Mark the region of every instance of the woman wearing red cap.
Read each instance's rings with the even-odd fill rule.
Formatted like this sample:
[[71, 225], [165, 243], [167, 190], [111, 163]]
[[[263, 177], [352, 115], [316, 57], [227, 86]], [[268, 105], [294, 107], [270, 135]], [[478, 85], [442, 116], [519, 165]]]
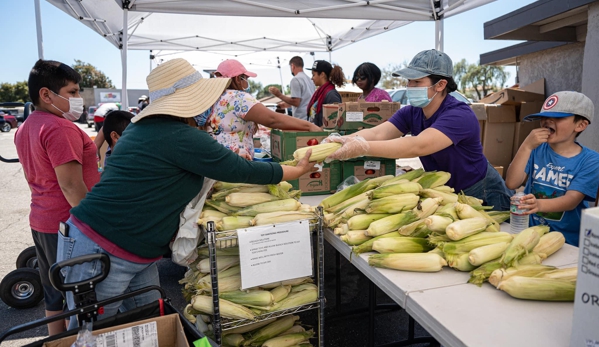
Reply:
[[258, 129], [257, 123], [275, 129], [301, 131], [321, 131], [319, 127], [309, 122], [280, 114], [270, 110], [255, 99], [249, 92], [249, 85], [248, 78], [258, 76], [253, 72], [247, 71], [239, 61], [231, 59], [222, 62], [214, 73], [218, 77], [230, 78], [232, 82], [212, 108], [202, 115], [196, 117], [198, 124], [220, 143], [235, 152], [251, 160], [254, 152], [253, 141], [253, 136]]

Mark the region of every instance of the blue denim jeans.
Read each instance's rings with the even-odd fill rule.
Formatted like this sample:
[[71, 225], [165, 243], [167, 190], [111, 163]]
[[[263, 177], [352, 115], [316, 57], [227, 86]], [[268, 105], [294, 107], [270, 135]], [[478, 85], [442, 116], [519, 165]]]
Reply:
[[[57, 253], [57, 262], [88, 254], [105, 253], [109, 255], [111, 264], [108, 276], [94, 288], [98, 301], [108, 299], [132, 291], [152, 285], [160, 285], [156, 262], [143, 264], [131, 262], [114, 256], [107, 253], [97, 244], [86, 236], [69, 220], [69, 236], [65, 237], [59, 233]], [[113, 303], [104, 307], [104, 313], [98, 317], [99, 319], [115, 315], [120, 310], [121, 312], [156, 301], [161, 297], [157, 291], [151, 291], [126, 300]], [[101, 268], [99, 260], [62, 269], [62, 273], [65, 278], [65, 283], [71, 283], [86, 280], [99, 274]], [[68, 291], [66, 295], [68, 307], [70, 311], [75, 308], [73, 293]], [[76, 319], [71, 319], [69, 329], [73, 329], [78, 325]]]
[[466, 195], [475, 197], [484, 200], [483, 205], [488, 206], [493, 206], [493, 210], [498, 211], [509, 211], [510, 207], [510, 197], [515, 194], [515, 191], [507, 188], [503, 179], [490, 163], [488, 164], [486, 177], [463, 191]]

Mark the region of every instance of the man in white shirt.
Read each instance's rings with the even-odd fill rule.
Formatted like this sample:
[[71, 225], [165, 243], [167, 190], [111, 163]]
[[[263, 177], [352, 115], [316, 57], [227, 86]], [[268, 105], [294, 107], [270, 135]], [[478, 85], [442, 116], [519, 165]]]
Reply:
[[307, 76], [303, 71], [304, 63], [302, 57], [296, 56], [291, 59], [289, 63], [292, 75], [294, 76], [290, 83], [291, 96], [287, 96], [281, 93], [279, 89], [275, 87], [270, 87], [269, 92], [283, 101], [278, 104], [278, 107], [284, 109], [291, 106], [292, 108], [293, 117], [304, 120], [307, 120], [307, 112], [308, 104], [315, 90], [315, 86], [310, 77]]

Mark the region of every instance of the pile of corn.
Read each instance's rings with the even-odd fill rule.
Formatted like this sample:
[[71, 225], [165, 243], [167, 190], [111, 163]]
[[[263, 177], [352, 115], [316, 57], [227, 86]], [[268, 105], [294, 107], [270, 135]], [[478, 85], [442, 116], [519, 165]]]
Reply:
[[[208, 221], [214, 221], [217, 231], [232, 231], [228, 233], [217, 233], [218, 238], [228, 237], [235, 234], [235, 230], [255, 226], [286, 222], [314, 218], [314, 208], [308, 205], [301, 204], [298, 200], [302, 191], [296, 190], [291, 190], [292, 185], [284, 181], [276, 185], [264, 185], [218, 182], [214, 185], [212, 194], [206, 201], [198, 223], [206, 228]], [[236, 245], [236, 239], [217, 242], [217, 247], [227, 247]]]
[[[539, 264], [562, 247], [566, 240], [560, 232], [549, 232], [549, 227], [537, 226], [526, 229], [515, 237], [508, 233], [499, 231], [499, 224], [509, 219], [509, 212], [485, 211], [491, 208], [482, 205], [480, 200], [461, 194], [455, 194], [452, 188], [444, 185], [450, 178], [450, 173], [415, 170], [397, 177], [385, 176], [361, 182], [323, 200], [321, 204], [326, 211], [325, 222], [345, 242], [352, 247], [352, 253], [379, 252], [368, 257], [370, 266], [407, 271], [436, 272], [447, 266], [459, 271], [472, 272], [469, 282], [479, 285], [488, 280], [498, 288], [517, 298], [537, 300], [573, 301], [575, 284], [571, 269], [560, 270]], [[550, 272], [552, 277], [544, 277], [544, 272]], [[525, 271], [518, 271], [524, 267]]]
[[[272, 312], [285, 310], [299, 306], [316, 302], [318, 298], [318, 289], [311, 278], [305, 277], [265, 285], [241, 291], [241, 285], [239, 249], [236, 247], [217, 249], [217, 262], [220, 315], [225, 319], [242, 320], [262, 320], [261, 316]], [[202, 247], [198, 249], [199, 258], [190, 267], [185, 276], [179, 283], [184, 285], [183, 292], [186, 299], [190, 302], [184, 310], [185, 317], [197, 326], [199, 330], [205, 332], [212, 328], [205, 323], [210, 322], [213, 313], [212, 286], [207, 248]], [[295, 324], [297, 318], [289, 324], [284, 324], [276, 330], [278, 334], [270, 333], [266, 334], [263, 330], [270, 332], [276, 324], [272, 320], [251, 325], [253, 329], [246, 330], [242, 328], [224, 331], [224, 335], [235, 335], [225, 340], [225, 346], [295, 346], [312, 336], [312, 332], [306, 332], [301, 326], [289, 331]], [[286, 339], [292, 338], [293, 344], [260, 344], [279, 335], [284, 332], [290, 335]], [[270, 328], [261, 328], [259, 336], [269, 337], [259, 339], [248, 333], [261, 327], [271, 322]], [[245, 344], [237, 344], [232, 341], [241, 341]], [[292, 315], [280, 319], [288, 319]]]

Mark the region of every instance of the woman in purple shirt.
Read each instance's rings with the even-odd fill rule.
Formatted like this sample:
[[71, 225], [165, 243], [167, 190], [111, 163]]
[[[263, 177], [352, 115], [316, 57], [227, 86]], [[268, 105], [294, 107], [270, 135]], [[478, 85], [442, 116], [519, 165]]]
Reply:
[[392, 101], [390, 95], [384, 90], [375, 87], [381, 79], [381, 70], [374, 64], [367, 62], [358, 66], [354, 72], [352, 80], [352, 83], [358, 86], [364, 92], [358, 99], [369, 102]]
[[[444, 53], [434, 50], [427, 50], [417, 54], [406, 68], [394, 73], [408, 79], [407, 94], [411, 105], [402, 108], [393, 115], [389, 122], [385, 122], [374, 128], [366, 129], [348, 136], [329, 136], [329, 141], [339, 142], [344, 145], [326, 160], [342, 160], [362, 156], [393, 158], [419, 157], [426, 171], [440, 170], [451, 173], [451, 178], [447, 184], [458, 192], [463, 190], [466, 194], [483, 200], [486, 206], [494, 206], [494, 210], [508, 210], [510, 203], [509, 199], [513, 192], [507, 188], [504, 181], [483, 155], [478, 120], [469, 106], [448, 94], [458, 88], [453, 78], [453, 67], [451, 59]], [[412, 136], [404, 137], [409, 132]]]

